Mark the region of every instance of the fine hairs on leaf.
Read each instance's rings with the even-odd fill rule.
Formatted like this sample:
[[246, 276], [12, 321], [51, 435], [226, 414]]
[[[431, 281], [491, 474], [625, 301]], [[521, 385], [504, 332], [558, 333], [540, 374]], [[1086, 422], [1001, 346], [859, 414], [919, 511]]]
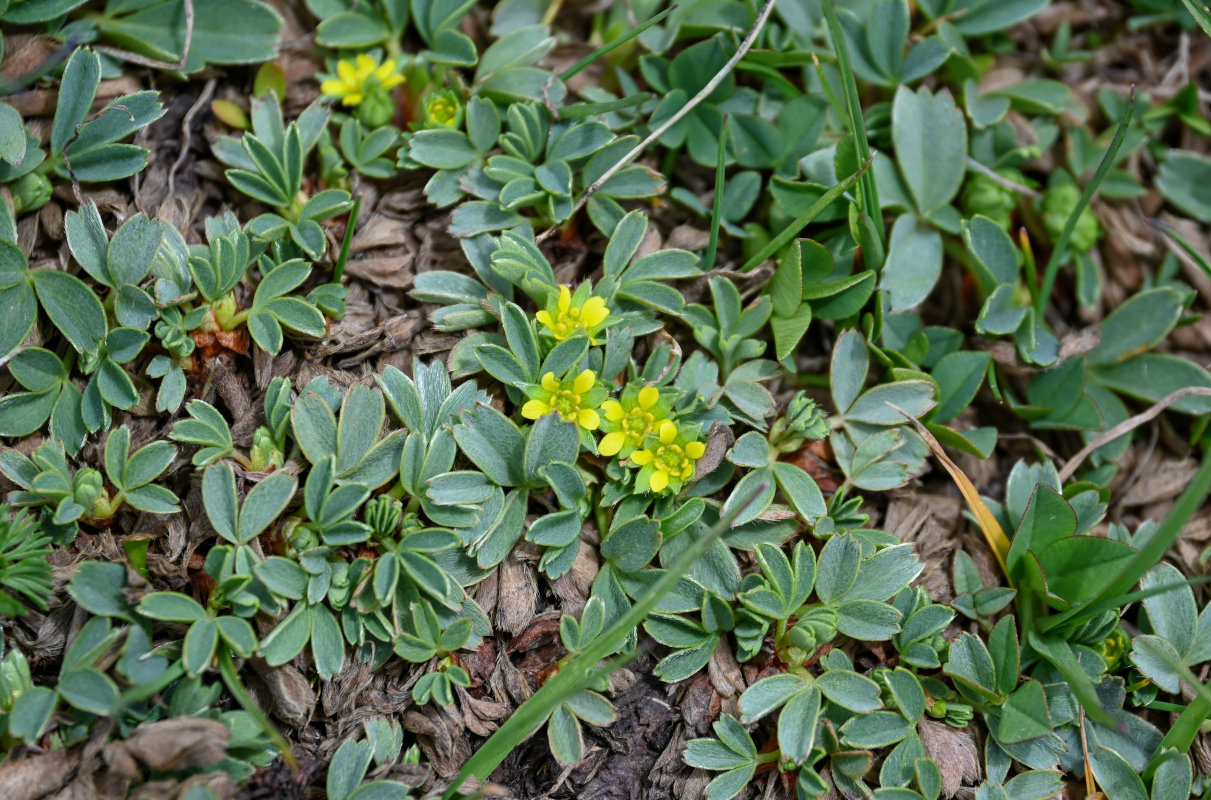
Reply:
[[443, 796], [444, 800], [454, 800], [458, 789], [469, 777], [485, 780], [516, 747], [538, 729], [549, 714], [564, 700], [584, 688], [592, 679], [596, 665], [614, 651], [713, 544], [750, 505], [768, 489], [767, 484], [761, 483], [703, 536], [677, 558], [626, 614], [567, 662], [502, 724], [465, 764]]

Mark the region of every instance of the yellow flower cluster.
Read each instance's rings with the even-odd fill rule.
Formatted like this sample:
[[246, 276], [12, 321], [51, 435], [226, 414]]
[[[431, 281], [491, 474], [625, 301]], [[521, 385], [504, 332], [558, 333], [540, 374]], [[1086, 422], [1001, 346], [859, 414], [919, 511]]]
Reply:
[[593, 345], [597, 344], [595, 337], [603, 327], [610, 311], [602, 297], [590, 296], [588, 284], [581, 284], [574, 296], [569, 287], [561, 285], [554, 302], [548, 302], [547, 308], [537, 312], [536, 318], [556, 340], [563, 341], [579, 333], [585, 334]]
[[365, 100], [369, 91], [375, 87], [388, 90], [404, 83], [404, 77], [397, 73], [395, 61], [390, 59], [379, 65], [375, 58], [367, 54], [360, 54], [354, 59], [341, 59], [336, 63], [337, 78], [323, 81], [320, 88], [322, 93], [341, 100], [343, 106], [357, 106]]
[[631, 462], [642, 467], [635, 483], [640, 490], [646, 488], [658, 493], [671, 486], [675, 492], [694, 475], [696, 462], [705, 454], [705, 443], [687, 437], [685, 432], [670, 420], [664, 420], [658, 428], [657, 441], [646, 449], [634, 451], [631, 455]]
[[571, 422], [588, 431], [595, 431], [600, 425], [600, 418], [597, 409], [607, 393], [605, 389], [597, 386], [597, 375], [591, 370], [586, 369], [574, 378], [558, 381], [550, 371], [542, 377], [540, 385], [527, 387], [527, 395], [531, 398], [522, 407], [522, 416], [528, 419], [535, 420], [552, 413], [558, 413], [563, 420]]
[[[591, 448], [592, 440], [587, 433], [601, 429], [604, 434], [596, 449], [602, 456], [619, 458], [623, 464], [640, 468], [635, 478], [635, 488], [642, 492], [678, 491], [693, 477], [697, 461], [705, 454], [705, 444], [699, 440], [700, 428], [697, 424], [678, 424], [673, 418], [674, 392], [636, 383], [628, 384], [617, 399], [607, 399], [609, 392], [593, 370], [585, 369], [575, 376], [559, 379], [551, 372], [544, 373], [539, 384], [525, 387], [526, 401], [521, 410], [522, 417], [534, 421], [553, 413], [578, 426], [583, 446]], [[536, 319], [555, 340], [562, 341], [583, 333], [595, 345], [594, 336], [603, 329], [610, 312], [603, 297], [594, 296], [586, 282], [573, 293], [566, 285], [551, 295], [546, 308], [537, 312]]]

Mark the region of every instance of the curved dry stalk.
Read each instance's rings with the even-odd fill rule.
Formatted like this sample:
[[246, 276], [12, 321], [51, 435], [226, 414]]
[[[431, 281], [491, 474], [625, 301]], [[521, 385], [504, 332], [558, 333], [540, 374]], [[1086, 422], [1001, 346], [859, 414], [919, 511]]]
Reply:
[[[605, 172], [585, 190], [568, 215], [569, 220], [584, 207], [590, 197], [603, 186], [623, 168], [637, 157], [651, 144], [656, 141], [712, 93], [748, 52], [773, 11], [775, 0], [767, 0], [752, 27], [741, 43], [736, 52], [699, 92], [667, 120], [654, 130], [638, 144]], [[545, 241], [558, 229], [557, 225], [549, 228], [536, 238], [537, 244]]]
[[1098, 448], [1130, 432], [1141, 425], [1152, 420], [1164, 410], [1180, 400], [1190, 396], [1211, 397], [1211, 388], [1195, 386], [1177, 390], [1163, 398], [1146, 411], [1127, 419], [1096, 437], [1067, 461], [1058, 474], [1061, 483], [1069, 479], [1083, 461]]

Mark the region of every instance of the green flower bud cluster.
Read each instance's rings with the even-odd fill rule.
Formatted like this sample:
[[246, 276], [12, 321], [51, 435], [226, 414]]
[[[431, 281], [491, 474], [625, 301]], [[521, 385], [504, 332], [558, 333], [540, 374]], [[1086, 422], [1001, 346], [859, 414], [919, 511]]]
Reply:
[[799, 391], [788, 403], [784, 416], [776, 420], [771, 427], [770, 440], [780, 452], [789, 452], [799, 449], [805, 440], [820, 440], [825, 438], [831, 433], [831, 424], [825, 412], [805, 392]]
[[[1080, 199], [1081, 189], [1069, 179], [1051, 181], [1042, 199], [1042, 210], [1044, 225], [1053, 243], [1058, 241]], [[1078, 218], [1069, 241], [1069, 247], [1075, 252], [1085, 252], [1091, 250], [1101, 238], [1103, 233], [1100, 223], [1090, 208], [1086, 207]]]
[[[1018, 202], [1018, 196], [1013, 190], [1006, 187], [992, 178], [980, 173], [973, 173], [964, 186], [960, 201], [966, 216], [970, 217], [979, 214], [988, 217], [1004, 230], [1008, 231], [1012, 223], [1012, 213]], [[1025, 183], [1025, 176], [1015, 168], [998, 169], [998, 174], [1016, 183]]]
[[272, 432], [262, 426], [255, 431], [252, 446], [249, 453], [250, 466], [253, 471], [266, 471], [272, 468], [281, 468], [284, 463], [284, 455], [277, 447]]
[[931, 718], [943, 720], [947, 725], [957, 728], [963, 728], [967, 726], [974, 716], [974, 709], [970, 705], [950, 700], [938, 699], [931, 705], [927, 705], [926, 712]]
[[370, 526], [375, 538], [379, 540], [395, 539], [401, 521], [403, 509], [399, 501], [387, 495], [383, 495], [370, 500], [365, 507], [365, 523]]
[[790, 641], [792, 645], [808, 654], [812, 653], [820, 646], [830, 641], [837, 635], [837, 615], [834, 609], [820, 607], [812, 609], [805, 613], [788, 632]]

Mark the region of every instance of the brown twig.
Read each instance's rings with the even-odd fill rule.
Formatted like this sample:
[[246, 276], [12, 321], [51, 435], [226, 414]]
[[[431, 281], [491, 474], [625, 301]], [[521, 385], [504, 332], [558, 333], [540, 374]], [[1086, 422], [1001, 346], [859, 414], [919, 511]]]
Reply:
[[183, 129], [182, 142], [180, 151], [169, 172], [167, 183], [169, 196], [174, 195], [175, 179], [175, 174], [183, 163], [190, 146], [192, 137], [191, 126], [194, 119], [201, 109], [206, 106], [214, 92], [217, 82], [217, 78], [211, 78], [205, 85], [197, 99], [184, 116], [182, 123]]
[[76, 142], [83, 127], [98, 120], [110, 112], [119, 109], [126, 112], [132, 122], [136, 122], [136, 118], [126, 105], [116, 104], [107, 107], [76, 125], [73, 134], [64, 145], [62, 154], [64, 161], [64, 165], [72, 182], [73, 192], [79, 205], [84, 204], [80, 183], [71, 165], [70, 158], [67, 152], [71, 145]]
[[1141, 425], [1152, 420], [1164, 410], [1180, 400], [1190, 396], [1211, 397], [1211, 388], [1196, 386], [1176, 390], [1156, 403], [1146, 411], [1121, 422], [1092, 440], [1068, 461], [1058, 473], [1061, 482], [1067, 480], [1087, 457], [1100, 447], [1130, 432]]

